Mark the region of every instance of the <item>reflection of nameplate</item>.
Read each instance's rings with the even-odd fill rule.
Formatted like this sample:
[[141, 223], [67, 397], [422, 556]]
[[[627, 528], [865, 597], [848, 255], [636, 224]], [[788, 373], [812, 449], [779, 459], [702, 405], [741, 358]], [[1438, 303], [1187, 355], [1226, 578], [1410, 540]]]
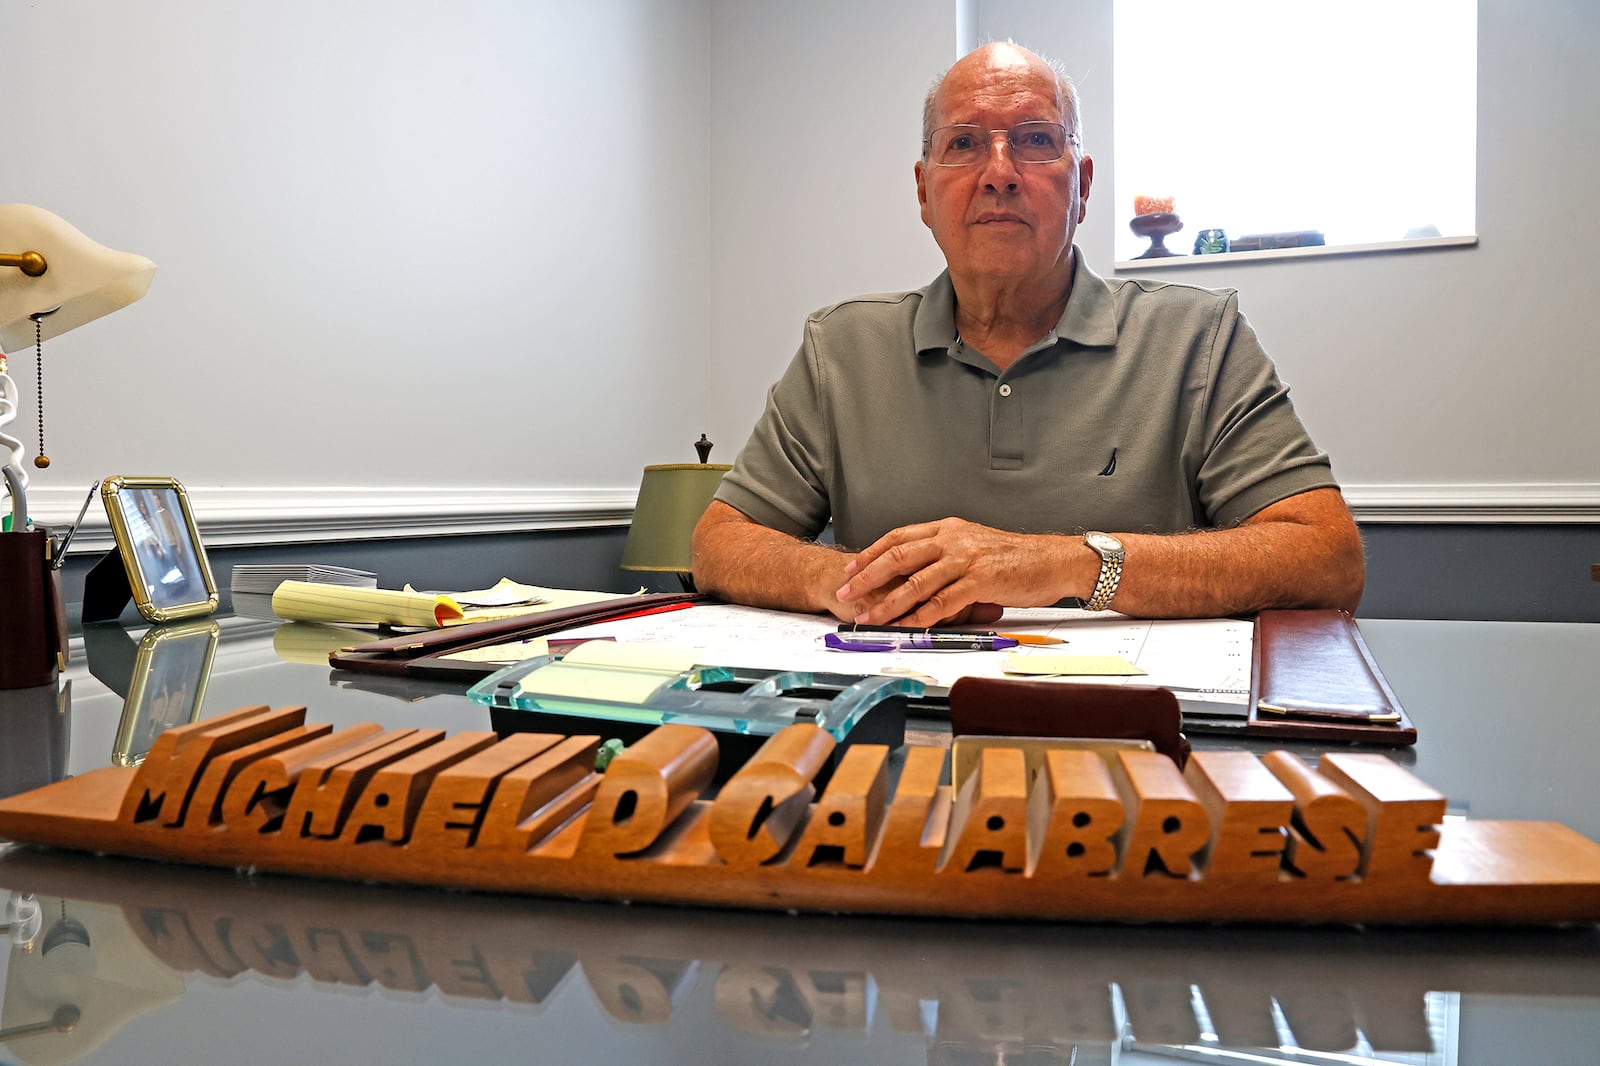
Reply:
[[85, 577], [82, 617], [86, 623], [116, 619], [131, 597], [143, 617], [156, 623], [209, 614], [218, 606], [219, 596], [186, 492], [180, 483], [171, 477], [112, 476], [102, 481], [101, 492], [117, 547], [106, 555]]
[[170, 728], [194, 721], [200, 712], [220, 632], [217, 622], [202, 620], [152, 628], [140, 642], [112, 755], [117, 766], [136, 766], [142, 761], [157, 737]]

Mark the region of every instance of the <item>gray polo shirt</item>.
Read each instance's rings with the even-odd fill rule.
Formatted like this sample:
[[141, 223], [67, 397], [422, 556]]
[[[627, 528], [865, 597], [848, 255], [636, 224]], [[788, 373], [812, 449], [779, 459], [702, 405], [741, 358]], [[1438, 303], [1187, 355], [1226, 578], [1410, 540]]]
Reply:
[[808, 317], [800, 351], [770, 393], [765, 412], [716, 496], [761, 524], [804, 538], [815, 537], [831, 519], [838, 544], [859, 550], [897, 526], [954, 516], [1017, 532], [1171, 532], [1234, 525], [1270, 504], [1317, 487], [1335, 486], [1328, 457], [1316, 448], [1293, 409], [1287, 391], [1237, 306], [1236, 291], [1097, 276], [1077, 253], [1073, 290], [1057, 327], [1003, 373], [957, 335], [954, 292], [947, 272], [917, 292], [861, 296], [823, 309]]

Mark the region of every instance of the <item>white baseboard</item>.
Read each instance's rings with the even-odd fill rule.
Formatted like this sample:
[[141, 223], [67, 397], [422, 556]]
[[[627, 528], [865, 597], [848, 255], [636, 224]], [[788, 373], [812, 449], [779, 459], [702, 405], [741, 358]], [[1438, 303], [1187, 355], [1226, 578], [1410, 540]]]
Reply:
[[1600, 524], [1600, 483], [1461, 483], [1457, 484], [1345, 484], [1343, 493], [1358, 521], [1372, 523], [1507, 524]]
[[[638, 487], [618, 488], [471, 489], [430, 487], [338, 487], [332, 488], [214, 487], [185, 484], [204, 543], [209, 547], [370, 540], [624, 526], [630, 523]], [[83, 490], [37, 486], [28, 493], [36, 523], [70, 524], [82, 502]], [[93, 503], [85, 517], [83, 529], [74, 537], [68, 554], [105, 551], [113, 544], [104, 508]]]
[[[638, 488], [550, 488], [334, 487], [330, 488], [222, 487], [186, 485], [207, 547], [388, 539], [624, 526], [630, 522]], [[1351, 484], [1343, 490], [1358, 520], [1369, 523], [1542, 524], [1600, 523], [1600, 483], [1503, 483], [1495, 484]], [[36, 485], [28, 493], [36, 521], [56, 526], [70, 523], [83, 499], [83, 489]], [[104, 509], [92, 504], [82, 529], [72, 542], [71, 553], [104, 551], [112, 544]]]

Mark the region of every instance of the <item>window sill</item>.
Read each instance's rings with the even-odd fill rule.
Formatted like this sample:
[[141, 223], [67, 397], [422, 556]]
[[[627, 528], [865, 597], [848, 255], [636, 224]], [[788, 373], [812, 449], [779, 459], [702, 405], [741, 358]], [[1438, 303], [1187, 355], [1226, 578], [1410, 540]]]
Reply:
[[1447, 237], [1433, 237], [1355, 245], [1330, 245], [1197, 255], [1179, 254], [1168, 257], [1119, 261], [1114, 263], [1114, 271], [1144, 272], [1155, 269], [1220, 265], [1292, 258], [1304, 258], [1418, 251], [1448, 247], [1476, 246], [1477, 235]]

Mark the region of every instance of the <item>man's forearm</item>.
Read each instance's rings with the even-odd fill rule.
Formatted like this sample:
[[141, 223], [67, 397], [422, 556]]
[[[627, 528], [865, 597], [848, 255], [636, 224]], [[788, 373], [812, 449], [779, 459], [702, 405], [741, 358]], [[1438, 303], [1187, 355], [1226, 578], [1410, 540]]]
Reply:
[[1122, 535], [1126, 555], [1122, 577], [1110, 609], [1137, 617], [1217, 617], [1280, 607], [1300, 608], [1337, 607], [1355, 611], [1364, 583], [1364, 563], [1358, 534], [1338, 535], [1324, 528], [1277, 521], [1245, 525], [1227, 530], [1164, 536]]
[[731, 602], [802, 612], [833, 612], [837, 603], [832, 594], [843, 582], [847, 554], [828, 546], [801, 540], [754, 522], [727, 505], [715, 501], [695, 530], [692, 551], [692, 565], [696, 588]]

